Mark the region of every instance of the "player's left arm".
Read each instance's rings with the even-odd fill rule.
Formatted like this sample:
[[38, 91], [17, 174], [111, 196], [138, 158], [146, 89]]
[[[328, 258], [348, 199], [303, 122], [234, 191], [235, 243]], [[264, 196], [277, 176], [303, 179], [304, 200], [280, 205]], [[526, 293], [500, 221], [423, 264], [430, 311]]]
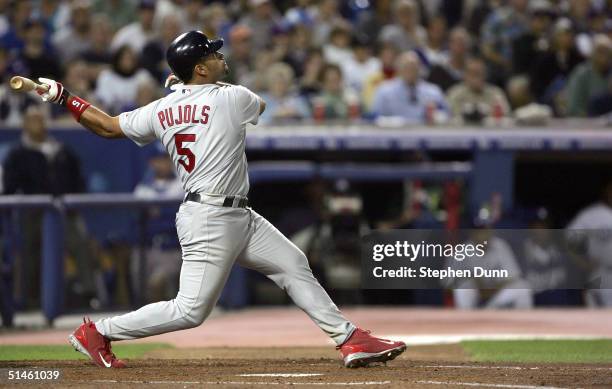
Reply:
[[41, 99], [46, 102], [56, 103], [65, 107], [71, 112], [76, 121], [95, 134], [102, 137], [110, 139], [125, 138], [126, 136], [122, 130], [119, 123], [119, 117], [110, 115], [81, 98], [73, 95], [64, 88], [62, 84], [54, 80], [43, 78], [39, 78], [40, 83], [48, 86], [48, 90], [40, 94]]

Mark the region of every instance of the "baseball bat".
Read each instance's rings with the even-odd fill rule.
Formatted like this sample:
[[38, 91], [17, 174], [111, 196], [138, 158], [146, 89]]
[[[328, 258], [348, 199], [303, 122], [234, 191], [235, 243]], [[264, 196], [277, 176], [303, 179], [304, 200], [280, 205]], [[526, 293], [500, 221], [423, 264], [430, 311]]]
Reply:
[[50, 88], [46, 85], [39, 84], [32, 80], [25, 77], [15, 76], [10, 79], [10, 85], [12, 89], [17, 91], [24, 92], [32, 91], [34, 90], [42, 92], [46, 92]]

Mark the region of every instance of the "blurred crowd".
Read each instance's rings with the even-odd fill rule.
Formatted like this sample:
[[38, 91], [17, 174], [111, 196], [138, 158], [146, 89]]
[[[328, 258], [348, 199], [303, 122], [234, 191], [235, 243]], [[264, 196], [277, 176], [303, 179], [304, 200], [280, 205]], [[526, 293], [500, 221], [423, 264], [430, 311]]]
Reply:
[[161, 85], [170, 72], [164, 58], [167, 45], [182, 32], [195, 29], [226, 40], [224, 50], [230, 66], [229, 82], [242, 84], [263, 95], [269, 105], [261, 121], [268, 124], [300, 120], [312, 121], [370, 119], [402, 123], [481, 123], [516, 116], [600, 116], [612, 110], [612, 7], [609, 0], [248, 0], [217, 2], [199, 0], [1, 0], [0, 5], [0, 74], [3, 85], [0, 91], [0, 122], [17, 125], [26, 106], [33, 103], [30, 98], [10, 92], [6, 84], [12, 74], [60, 79], [68, 89], [116, 114], [147, 104], [165, 93]]
[[[220, 2], [197, 0], [0, 0], [0, 123], [17, 126], [26, 107], [36, 100], [10, 91], [6, 84], [11, 75], [18, 74], [33, 78], [46, 77], [61, 80], [69, 90], [115, 114], [147, 104], [165, 94], [162, 84], [170, 72], [164, 58], [167, 45], [182, 32], [195, 29], [225, 40], [224, 52], [231, 68], [227, 81], [244, 85], [261, 94], [268, 103], [261, 122], [268, 124], [298, 121], [353, 120], [376, 120], [380, 123], [497, 123], [509, 118], [526, 120], [553, 117], [595, 117], [612, 111], [612, 3], [608, 0], [229, 0]], [[65, 114], [59, 110], [50, 113], [55, 117]]]

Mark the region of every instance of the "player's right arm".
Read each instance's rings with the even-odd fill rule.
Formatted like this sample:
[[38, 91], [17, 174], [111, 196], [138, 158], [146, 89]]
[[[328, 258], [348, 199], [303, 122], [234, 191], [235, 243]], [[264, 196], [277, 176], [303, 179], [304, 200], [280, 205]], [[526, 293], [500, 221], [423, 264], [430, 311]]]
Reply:
[[43, 101], [59, 104], [67, 108], [78, 122], [95, 134], [105, 138], [123, 138], [126, 136], [121, 129], [118, 117], [114, 117], [99, 109], [83, 99], [73, 95], [64, 88], [62, 84], [54, 80], [45, 78], [39, 78], [40, 84], [48, 86], [48, 90], [39, 94]]
[[80, 118], [79, 123], [95, 134], [102, 137], [110, 139], [125, 138], [125, 135], [120, 126], [119, 121], [119, 116], [111, 116], [94, 106], [89, 105], [82, 114]]
[[43, 101], [55, 103], [66, 107], [72, 114], [76, 121], [95, 134], [108, 139], [115, 139], [128, 137], [136, 143], [142, 146], [150, 142], [155, 139], [155, 134], [150, 121], [150, 117], [149, 106], [116, 116], [112, 116], [82, 99], [69, 93], [59, 82], [49, 79], [43, 78], [39, 78], [40, 83], [48, 86], [48, 91], [43, 93], [39, 93]]

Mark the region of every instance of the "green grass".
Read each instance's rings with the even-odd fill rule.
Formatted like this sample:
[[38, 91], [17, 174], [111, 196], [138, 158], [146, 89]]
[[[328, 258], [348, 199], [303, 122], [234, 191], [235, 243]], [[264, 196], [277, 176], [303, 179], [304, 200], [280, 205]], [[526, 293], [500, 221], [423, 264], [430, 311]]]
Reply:
[[462, 345], [467, 354], [476, 361], [513, 362], [565, 363], [612, 363], [612, 340], [608, 339], [602, 340], [526, 340], [504, 341], [463, 341]]
[[[19, 360], [67, 360], [88, 359], [82, 354], [76, 351], [69, 345], [22, 345], [18, 346], [4, 345], [0, 347], [0, 361]], [[158, 343], [145, 343], [141, 344], [113, 344], [113, 352], [122, 358], [127, 359], [140, 358], [146, 353], [153, 350], [167, 348], [171, 348], [170, 345]]]

